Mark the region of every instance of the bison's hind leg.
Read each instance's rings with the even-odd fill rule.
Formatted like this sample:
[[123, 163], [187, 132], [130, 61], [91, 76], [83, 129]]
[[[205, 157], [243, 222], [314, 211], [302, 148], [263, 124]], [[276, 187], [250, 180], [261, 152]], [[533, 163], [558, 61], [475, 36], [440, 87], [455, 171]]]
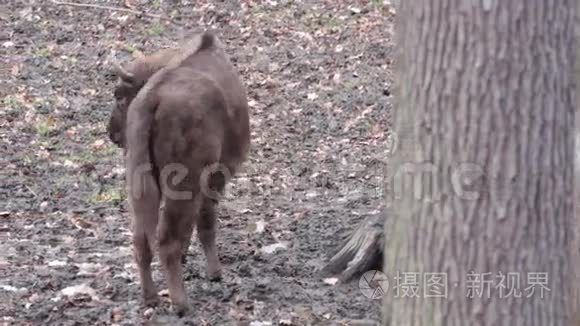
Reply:
[[170, 299], [178, 314], [183, 315], [189, 310], [183, 277], [182, 262], [182, 258], [184, 251], [184, 247], [190, 242], [186, 239], [191, 236], [195, 215], [199, 210], [199, 206], [195, 204], [195, 200], [191, 199], [172, 199], [166, 198], [163, 214], [160, 221], [159, 230], [159, 249], [160, 261], [164, 269], [169, 291]]
[[215, 170], [215, 166], [206, 168], [206, 174], [208, 178], [203, 181], [209, 183], [202, 188], [203, 201], [197, 223], [197, 235], [203, 249], [207, 262], [207, 278], [212, 281], [217, 281], [221, 280], [222, 268], [218, 256], [216, 243], [217, 221], [215, 210], [216, 206], [223, 195], [226, 184], [235, 172], [234, 167], [230, 166], [226, 166], [227, 171], [223, 171], [219, 169]]
[[221, 279], [221, 265], [217, 254], [216, 237], [216, 221], [215, 206], [217, 202], [210, 198], [205, 197], [203, 202], [199, 218], [197, 221], [197, 235], [205, 254], [207, 261], [207, 278], [212, 281], [217, 281]]
[[141, 283], [142, 295], [145, 304], [149, 306], [157, 305], [158, 301], [157, 291], [152, 278], [151, 265], [156, 235], [156, 231], [158, 220], [159, 206], [160, 198], [158, 189], [153, 183], [153, 179], [146, 177], [142, 194], [135, 194], [129, 187], [129, 204], [132, 214], [133, 219], [132, 224], [132, 237], [135, 259], [138, 266], [139, 275]]
[[193, 233], [194, 223], [189, 224], [189, 228], [184, 230], [183, 235], [183, 249], [181, 261], [182, 265], [186, 266], [187, 260], [187, 256], [188, 254], [192, 236]]

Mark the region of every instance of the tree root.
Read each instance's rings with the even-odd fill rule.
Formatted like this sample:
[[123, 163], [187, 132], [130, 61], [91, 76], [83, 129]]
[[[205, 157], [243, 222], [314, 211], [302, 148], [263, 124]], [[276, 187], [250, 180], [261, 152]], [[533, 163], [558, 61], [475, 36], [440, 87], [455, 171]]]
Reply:
[[337, 252], [323, 268], [320, 273], [325, 276], [334, 275], [342, 282], [349, 282], [355, 277], [371, 269], [381, 269], [384, 246], [384, 229], [383, 231], [385, 217], [383, 212], [367, 216]]

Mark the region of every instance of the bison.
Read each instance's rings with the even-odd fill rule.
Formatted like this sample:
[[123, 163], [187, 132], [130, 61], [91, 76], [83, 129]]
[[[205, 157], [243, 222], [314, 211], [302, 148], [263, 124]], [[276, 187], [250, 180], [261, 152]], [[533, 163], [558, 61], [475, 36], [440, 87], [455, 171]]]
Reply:
[[217, 255], [215, 206], [227, 183], [247, 158], [250, 144], [249, 116], [246, 91], [236, 70], [224, 50], [224, 46], [214, 32], [206, 31], [194, 35], [179, 47], [162, 50], [152, 55], [140, 57], [124, 67], [117, 66], [117, 75], [120, 81], [114, 92], [116, 103], [110, 118], [108, 132], [110, 140], [123, 150], [125, 162], [128, 199], [132, 220], [133, 246], [141, 283], [143, 300], [148, 305], [156, 305], [158, 300], [156, 287], [152, 279], [151, 264], [154, 250], [158, 249], [172, 304], [180, 315], [189, 310], [182, 273], [182, 258], [189, 245], [195, 226], [207, 260], [207, 273], [209, 280], [221, 279], [221, 266]]

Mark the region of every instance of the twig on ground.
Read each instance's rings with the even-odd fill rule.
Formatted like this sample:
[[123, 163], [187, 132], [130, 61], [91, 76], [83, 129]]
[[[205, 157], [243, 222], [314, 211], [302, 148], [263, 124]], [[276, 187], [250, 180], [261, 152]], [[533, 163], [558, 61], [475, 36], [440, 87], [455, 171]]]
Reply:
[[171, 19], [171, 18], [149, 13], [143, 11], [125, 8], [100, 5], [96, 4], [80, 3], [60, 1], [56, 0], [52, 0], [52, 3], [58, 5], [78, 7], [93, 8], [105, 10], [124, 12], [131, 13], [137, 15], [141, 15], [149, 17], [168, 21], [179, 26], [180, 24]]
[[39, 196], [27, 185], [25, 185], [25, 186], [30, 193], [36, 198]]

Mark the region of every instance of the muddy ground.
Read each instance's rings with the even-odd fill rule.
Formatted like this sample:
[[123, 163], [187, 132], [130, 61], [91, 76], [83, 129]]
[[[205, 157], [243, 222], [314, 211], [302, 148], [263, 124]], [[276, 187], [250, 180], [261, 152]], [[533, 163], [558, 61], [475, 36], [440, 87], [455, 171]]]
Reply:
[[[12, 0], [0, 4], [1, 101], [0, 114], [0, 323], [11, 325], [117, 325], [150, 324], [243, 325], [371, 324], [380, 320], [380, 302], [363, 296], [356, 282], [340, 285], [327, 284], [316, 273], [347, 234], [367, 214], [380, 208], [381, 187], [389, 125], [393, 10], [381, 1], [166, 1], [158, 0], [94, 1], [89, 3], [121, 8], [125, 10], [73, 6], [50, 1]], [[107, 140], [106, 125], [113, 101], [112, 89], [115, 82], [110, 67], [115, 60], [126, 61], [137, 51], [148, 52], [173, 45], [188, 32], [208, 27], [216, 28], [247, 85], [251, 109], [252, 149], [248, 163], [230, 186], [220, 208], [219, 250], [225, 273], [221, 284], [205, 280], [205, 259], [197, 242], [192, 242], [186, 271], [187, 287], [193, 309], [191, 315], [182, 319], [172, 316], [167, 300], [156, 310], [141, 308], [138, 281], [131, 253], [129, 223], [123, 187], [124, 175], [120, 151]], [[155, 279], [164, 290], [164, 280], [155, 261]], [[126, 9], [149, 13], [135, 15]]]

